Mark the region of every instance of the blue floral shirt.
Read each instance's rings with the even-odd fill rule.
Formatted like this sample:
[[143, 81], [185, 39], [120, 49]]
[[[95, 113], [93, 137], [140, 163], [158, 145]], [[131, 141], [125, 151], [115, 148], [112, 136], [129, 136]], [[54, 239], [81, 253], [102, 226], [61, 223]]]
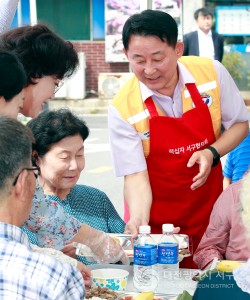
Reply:
[[63, 248], [69, 240], [71, 240], [84, 223], [95, 228], [103, 231], [107, 233], [124, 233], [125, 224], [115, 209], [109, 198], [107, 197], [105, 193], [95, 188], [84, 185], [75, 185], [65, 199], [61, 200], [56, 196], [45, 195], [42, 188], [38, 185], [33, 199], [33, 203], [29, 219], [26, 221], [24, 230], [28, 235], [31, 242], [41, 247], [51, 247], [59, 250]]

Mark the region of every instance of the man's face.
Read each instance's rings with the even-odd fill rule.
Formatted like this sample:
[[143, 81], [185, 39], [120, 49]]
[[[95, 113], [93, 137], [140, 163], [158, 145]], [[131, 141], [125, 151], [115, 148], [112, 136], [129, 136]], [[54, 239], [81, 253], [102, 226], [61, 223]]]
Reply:
[[178, 77], [177, 70], [177, 61], [181, 56], [183, 52], [183, 43], [177, 43], [175, 48], [170, 47], [167, 43], [155, 36], [143, 36], [131, 35], [129, 42], [129, 47], [127, 51], [124, 51], [130, 63], [132, 69], [137, 78], [149, 88], [162, 94], [167, 94], [166, 89], [176, 85], [176, 78]]
[[213, 19], [211, 15], [209, 15], [205, 16], [200, 13], [199, 12], [198, 19], [197, 18], [196, 23], [199, 29], [203, 31], [204, 33], [208, 33], [209, 31], [212, 27], [213, 23]]

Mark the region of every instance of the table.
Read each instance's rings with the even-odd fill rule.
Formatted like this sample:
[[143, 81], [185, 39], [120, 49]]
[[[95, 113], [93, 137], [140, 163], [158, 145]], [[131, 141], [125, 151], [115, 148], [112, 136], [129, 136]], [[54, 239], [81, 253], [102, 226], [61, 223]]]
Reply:
[[[179, 271], [180, 276], [174, 280], [172, 284], [171, 289], [165, 285], [159, 285], [157, 289], [156, 293], [161, 293], [167, 295], [177, 295], [181, 294], [184, 290], [188, 291], [191, 295], [193, 295], [196, 288], [197, 282], [192, 280], [193, 275], [199, 270], [191, 269], [180, 269], [180, 273]], [[96, 264], [94, 265], [89, 265], [88, 267], [92, 270], [96, 269], [111, 268], [116, 268], [123, 269], [129, 271], [129, 275], [127, 285], [126, 291], [129, 293], [130, 292], [138, 292], [135, 288], [133, 284], [133, 266], [131, 265], [125, 265], [103, 264]]]

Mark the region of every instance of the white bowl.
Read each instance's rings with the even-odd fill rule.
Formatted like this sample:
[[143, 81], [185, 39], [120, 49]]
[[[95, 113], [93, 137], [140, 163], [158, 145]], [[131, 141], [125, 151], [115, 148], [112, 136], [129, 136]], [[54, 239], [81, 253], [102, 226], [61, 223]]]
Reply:
[[92, 287], [98, 287], [96, 286], [105, 287], [117, 291], [125, 291], [126, 289], [129, 272], [125, 270], [119, 269], [115, 269], [111, 268], [109, 269], [105, 268], [107, 269], [96, 269], [91, 271], [92, 275], [92, 279], [93, 283], [92, 282]]

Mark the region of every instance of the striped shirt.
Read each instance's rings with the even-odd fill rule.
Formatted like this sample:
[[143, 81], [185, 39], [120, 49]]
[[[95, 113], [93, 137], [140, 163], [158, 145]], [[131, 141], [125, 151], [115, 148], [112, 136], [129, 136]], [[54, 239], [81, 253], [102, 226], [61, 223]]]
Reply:
[[35, 299], [54, 299], [58, 300], [65, 299], [83, 299], [84, 295], [84, 283], [81, 273], [74, 267], [70, 264], [66, 263], [64, 264], [52, 257], [38, 253], [33, 252], [26, 234], [18, 227], [8, 224], [0, 222], [0, 299], [8, 300]]

